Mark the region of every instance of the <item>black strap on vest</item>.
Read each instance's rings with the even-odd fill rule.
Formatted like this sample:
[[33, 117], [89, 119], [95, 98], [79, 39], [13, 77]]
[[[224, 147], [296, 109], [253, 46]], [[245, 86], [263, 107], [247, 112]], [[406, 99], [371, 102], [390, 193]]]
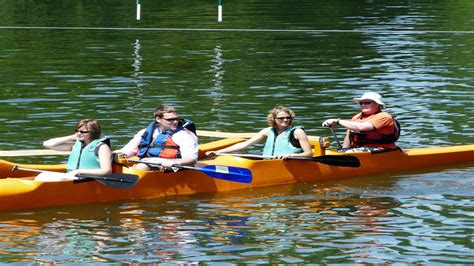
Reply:
[[155, 148], [156, 147], [166, 149], [174, 149], [179, 150], [179, 146], [164, 145], [162, 144], [153, 144], [153, 143], [147, 147], [151, 148]]
[[352, 143], [354, 139], [355, 135], [357, 138], [358, 144], [362, 145], [362, 146], [366, 144], [388, 144], [393, 143], [398, 140], [401, 133], [401, 126], [398, 120], [391, 116], [394, 121], [394, 132], [391, 134], [380, 134], [383, 136], [378, 140], [368, 140], [365, 132], [356, 133], [351, 131], [349, 135], [350, 141]]
[[293, 146], [297, 148], [301, 148], [301, 146], [298, 140], [295, 138], [294, 133], [297, 128], [295, 128], [291, 130], [290, 135], [290, 142]]

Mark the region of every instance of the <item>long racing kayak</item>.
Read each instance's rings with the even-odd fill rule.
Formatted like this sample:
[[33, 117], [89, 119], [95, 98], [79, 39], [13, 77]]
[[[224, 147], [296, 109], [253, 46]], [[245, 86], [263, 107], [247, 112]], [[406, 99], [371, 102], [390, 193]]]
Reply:
[[[0, 179], [0, 211], [63, 205], [84, 204], [125, 200], [148, 199], [179, 195], [184, 195], [245, 189], [299, 182], [312, 182], [335, 179], [360, 177], [384, 173], [393, 173], [403, 171], [434, 168], [432, 167], [453, 165], [474, 161], [474, 145], [461, 145], [449, 147], [415, 148], [374, 154], [367, 152], [344, 154], [331, 150], [326, 151], [326, 157], [317, 156], [310, 160], [303, 160], [251, 159], [238, 156], [223, 155], [210, 160], [201, 160], [196, 168], [186, 169], [180, 169], [175, 172], [165, 172], [160, 170], [150, 171], [143, 171], [116, 165], [114, 171], [138, 176], [138, 182], [130, 189], [121, 189], [92, 180], [78, 183], [71, 181], [45, 182], [32, 180], [36, 174], [25, 172], [6, 173], [12, 168], [14, 163], [6, 161], [0, 161], [0, 171], [2, 179]], [[35, 165], [21, 164], [22, 168], [42, 169], [58, 171], [64, 171], [64, 165]], [[212, 142], [207, 146], [210, 150], [214, 150], [215, 146]], [[355, 161], [349, 158], [354, 158], [361, 166], [351, 164]], [[228, 140], [227, 144], [234, 141]]]

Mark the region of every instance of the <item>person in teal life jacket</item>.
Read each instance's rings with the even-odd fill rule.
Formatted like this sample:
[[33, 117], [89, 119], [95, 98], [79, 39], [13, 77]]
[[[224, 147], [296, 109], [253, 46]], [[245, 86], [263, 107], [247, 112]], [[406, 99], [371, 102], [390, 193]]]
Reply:
[[112, 173], [112, 154], [110, 146], [110, 139], [107, 137], [100, 137], [101, 133], [101, 127], [98, 121], [94, 119], [83, 119], [75, 125], [75, 133], [69, 136], [59, 137], [47, 140], [43, 144], [46, 148], [56, 150], [71, 151], [67, 163], [67, 177], [64, 179], [75, 179], [76, 176], [81, 174], [96, 175], [106, 175]]
[[323, 126], [330, 127], [337, 125], [344, 126], [347, 130], [341, 152], [363, 152], [367, 151], [376, 152], [398, 149], [395, 143], [400, 134], [400, 126], [396, 120], [388, 113], [383, 111], [385, 104], [382, 100], [382, 96], [375, 92], [366, 92], [359, 98], [354, 98], [353, 101], [359, 104], [361, 111], [352, 117], [352, 119], [343, 120], [336, 118], [327, 119], [322, 124]]
[[[189, 124], [193, 124], [189, 120], [185, 121], [179, 117], [178, 113], [174, 107], [167, 105], [161, 105], [155, 109], [154, 114], [155, 119], [145, 128], [136, 133], [132, 140], [122, 148], [114, 153], [122, 154], [126, 157], [137, 156], [141, 161], [159, 164], [165, 167], [171, 167], [174, 165], [181, 165], [190, 166], [195, 164], [198, 159], [198, 143], [197, 136], [190, 129]], [[150, 167], [142, 163], [138, 163], [133, 167], [144, 170], [150, 170]]]
[[293, 126], [295, 118], [295, 113], [290, 109], [282, 105], [278, 104], [270, 111], [267, 117], [268, 127], [261, 130], [253, 137], [243, 142], [235, 144], [226, 148], [215, 151], [206, 152], [207, 155], [211, 155], [215, 153], [229, 153], [243, 149], [260, 142], [266, 138], [266, 142], [263, 151], [263, 156], [268, 157], [276, 157], [280, 159], [284, 159], [290, 157], [312, 157], [312, 150], [307, 136], [303, 128], [298, 126]]

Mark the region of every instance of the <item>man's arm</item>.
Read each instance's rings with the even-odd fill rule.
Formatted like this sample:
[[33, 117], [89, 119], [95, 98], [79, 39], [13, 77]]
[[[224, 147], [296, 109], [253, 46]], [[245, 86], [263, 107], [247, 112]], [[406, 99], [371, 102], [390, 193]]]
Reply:
[[145, 131], [145, 129], [143, 129], [136, 133], [135, 135], [125, 146], [118, 150], [115, 150], [114, 153], [122, 153], [129, 157], [136, 155], [138, 153], [139, 149], [138, 147], [141, 141], [141, 138], [143, 134]]
[[180, 146], [180, 150], [181, 158], [175, 160], [177, 165], [186, 165], [191, 166], [197, 163], [198, 157], [198, 151], [199, 151], [197, 138], [194, 134], [187, 130], [183, 130], [173, 135], [173, 140], [176, 144]]

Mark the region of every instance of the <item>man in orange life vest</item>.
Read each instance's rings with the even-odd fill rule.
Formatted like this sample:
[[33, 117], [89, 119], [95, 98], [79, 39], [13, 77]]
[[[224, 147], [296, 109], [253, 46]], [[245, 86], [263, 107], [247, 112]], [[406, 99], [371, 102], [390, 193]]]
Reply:
[[361, 112], [353, 116], [351, 120], [331, 119], [326, 120], [321, 124], [327, 127], [331, 127], [336, 125], [340, 125], [348, 129], [345, 137], [342, 151], [346, 152], [369, 151], [377, 151], [397, 149], [395, 142], [398, 138], [400, 134], [400, 127], [396, 121], [389, 113], [382, 111], [385, 105], [380, 94], [373, 92], [366, 92], [359, 98], [354, 98], [353, 101], [359, 103]]
[[[137, 155], [142, 161], [160, 164], [165, 167], [170, 167], [174, 165], [194, 165], [198, 159], [198, 142], [195, 134], [182, 125], [182, 121], [179, 117], [175, 108], [167, 105], [163, 105], [155, 109], [154, 113], [155, 119], [145, 128], [139, 131], [128, 144], [115, 153], [122, 153], [127, 157], [133, 156]], [[145, 164], [138, 164], [134, 166], [145, 171], [151, 169]]]

